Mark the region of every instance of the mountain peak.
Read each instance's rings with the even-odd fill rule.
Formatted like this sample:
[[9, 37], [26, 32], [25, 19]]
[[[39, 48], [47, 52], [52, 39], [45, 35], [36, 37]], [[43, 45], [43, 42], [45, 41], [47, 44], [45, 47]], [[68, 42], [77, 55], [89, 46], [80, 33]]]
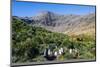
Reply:
[[38, 14], [38, 16], [45, 15], [53, 15], [55, 13], [48, 11], [40, 11]]

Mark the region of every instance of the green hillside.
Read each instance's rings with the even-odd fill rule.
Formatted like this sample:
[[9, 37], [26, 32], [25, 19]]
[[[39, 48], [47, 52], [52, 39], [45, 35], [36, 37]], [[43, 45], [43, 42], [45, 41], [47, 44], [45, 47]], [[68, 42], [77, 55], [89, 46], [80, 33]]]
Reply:
[[[32, 26], [22, 21], [15, 18], [13, 18], [12, 23], [12, 61], [13, 63], [28, 62], [37, 62], [44, 61], [48, 60], [44, 57], [43, 58], [43, 53], [46, 48], [49, 48], [53, 50], [51, 51], [55, 51], [62, 47], [64, 49], [64, 53], [62, 55], [58, 56], [55, 60], [59, 60], [60, 62], [60, 60], [75, 59], [91, 59], [95, 58], [95, 37], [90, 36], [86, 35], [81, 35], [73, 37], [60, 33], [52, 32], [45, 29], [41, 27], [38, 27]], [[69, 49], [77, 49], [77, 53], [73, 52], [72, 54], [69, 53]], [[58, 48], [55, 48], [56, 47]]]

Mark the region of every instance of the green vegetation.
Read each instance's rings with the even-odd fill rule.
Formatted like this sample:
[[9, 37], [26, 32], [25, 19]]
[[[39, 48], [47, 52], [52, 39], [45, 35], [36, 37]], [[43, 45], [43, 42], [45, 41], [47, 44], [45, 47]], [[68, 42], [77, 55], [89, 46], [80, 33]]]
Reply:
[[[22, 21], [15, 18], [13, 18], [12, 23], [12, 61], [13, 63], [26, 62], [37, 62], [46, 61], [47, 59], [43, 57], [43, 53], [46, 48], [54, 49], [52, 50], [54, 51], [59, 50], [60, 47], [63, 47], [64, 48], [64, 52], [63, 55], [59, 56], [58, 56], [56, 60], [60, 60], [75, 59], [92, 59], [94, 58], [95, 60], [95, 37], [90, 36], [86, 35], [83, 34], [83, 35], [76, 36], [72, 37], [65, 35], [66, 34], [52, 32], [40, 27], [35, 27], [34, 25], [34, 27]], [[70, 54], [69, 51], [70, 48], [77, 49], [77, 50], [79, 52], [75, 53]], [[57, 46], [57, 48], [54, 48], [54, 46]]]

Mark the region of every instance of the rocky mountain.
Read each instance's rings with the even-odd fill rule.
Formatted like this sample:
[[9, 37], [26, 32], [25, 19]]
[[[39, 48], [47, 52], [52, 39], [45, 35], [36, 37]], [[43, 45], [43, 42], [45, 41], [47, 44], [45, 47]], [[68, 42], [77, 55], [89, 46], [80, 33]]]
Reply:
[[48, 30], [55, 32], [64, 33], [64, 34], [75, 35], [73, 34], [77, 35], [86, 33], [93, 34], [95, 33], [95, 13], [93, 13], [86, 15], [71, 15], [73, 14], [66, 15], [62, 15], [47, 11], [43, 11], [43, 12], [38, 13], [38, 15], [31, 17], [21, 17], [13, 16], [16, 17], [18, 19], [19, 19], [33, 26], [39, 26], [47, 29]]

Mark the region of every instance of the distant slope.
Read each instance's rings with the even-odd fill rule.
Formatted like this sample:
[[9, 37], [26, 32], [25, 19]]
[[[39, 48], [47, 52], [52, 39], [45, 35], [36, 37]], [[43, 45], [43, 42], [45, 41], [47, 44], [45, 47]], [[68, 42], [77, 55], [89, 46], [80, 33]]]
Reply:
[[39, 26], [47, 29], [48, 30], [52, 31], [53, 32], [58, 32], [70, 35], [77, 35], [86, 33], [93, 34], [95, 33], [95, 13], [90, 14], [86, 15], [62, 15], [56, 14], [52, 12], [46, 11], [40, 13], [36, 16], [32, 17], [16, 17], [19, 19], [23, 20], [25, 22], [29, 23], [31, 25], [35, 26]]

